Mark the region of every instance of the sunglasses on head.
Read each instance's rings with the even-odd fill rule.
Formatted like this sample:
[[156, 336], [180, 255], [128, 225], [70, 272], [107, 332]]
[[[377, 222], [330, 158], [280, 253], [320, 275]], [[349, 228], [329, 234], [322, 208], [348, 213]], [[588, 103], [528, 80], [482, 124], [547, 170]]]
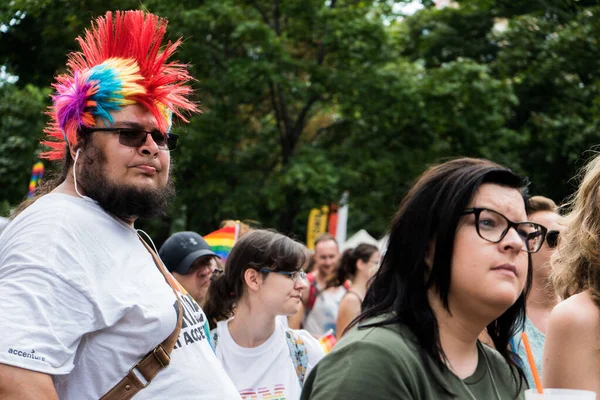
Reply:
[[84, 128], [83, 131], [88, 132], [98, 132], [119, 133], [119, 143], [129, 147], [141, 147], [146, 141], [147, 135], [150, 135], [160, 150], [173, 150], [177, 147], [178, 135], [170, 133], [166, 135], [157, 130], [149, 132], [139, 128]]
[[551, 230], [547, 232], [545, 239], [547, 244], [549, 248], [554, 248], [557, 246], [560, 232], [555, 230]]

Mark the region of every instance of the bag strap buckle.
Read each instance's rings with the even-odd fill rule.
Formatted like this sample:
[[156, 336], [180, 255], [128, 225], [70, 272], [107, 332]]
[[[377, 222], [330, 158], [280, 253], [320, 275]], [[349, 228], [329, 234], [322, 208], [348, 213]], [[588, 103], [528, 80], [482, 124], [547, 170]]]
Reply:
[[169, 354], [165, 351], [161, 344], [160, 344], [153, 350], [153, 354], [156, 359], [161, 366], [163, 368], [167, 367], [170, 363], [171, 358]]

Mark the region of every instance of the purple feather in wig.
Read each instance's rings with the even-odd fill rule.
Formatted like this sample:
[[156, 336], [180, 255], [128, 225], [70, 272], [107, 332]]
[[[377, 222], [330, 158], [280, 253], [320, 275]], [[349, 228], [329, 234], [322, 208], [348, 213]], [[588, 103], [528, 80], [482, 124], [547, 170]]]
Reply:
[[91, 108], [96, 106], [96, 102], [89, 98], [98, 91], [97, 82], [87, 80], [87, 74], [75, 72], [73, 77], [63, 76], [59, 77], [58, 81], [54, 86], [57, 92], [53, 98], [58, 124], [64, 135], [67, 143], [73, 138], [67, 136], [67, 124], [75, 122], [78, 127], [83, 126], [92, 127], [95, 123]]

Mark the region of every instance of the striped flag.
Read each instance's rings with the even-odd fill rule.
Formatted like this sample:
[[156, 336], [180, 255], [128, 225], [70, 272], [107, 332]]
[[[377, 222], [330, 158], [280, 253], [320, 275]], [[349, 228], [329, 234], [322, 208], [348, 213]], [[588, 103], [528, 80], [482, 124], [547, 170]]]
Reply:
[[325, 354], [329, 353], [336, 343], [337, 342], [336, 338], [333, 334], [333, 330], [330, 329], [326, 334], [319, 339], [319, 343], [320, 343], [325, 353]]
[[38, 185], [44, 174], [44, 164], [40, 161], [33, 166], [32, 173], [32, 177], [31, 177], [28, 189], [28, 193], [27, 197], [32, 198]]
[[214, 252], [224, 261], [226, 260], [228, 255], [236, 241], [238, 236], [239, 230], [239, 225], [236, 224], [236, 226], [226, 227], [220, 229], [203, 236], [206, 241], [211, 247]]

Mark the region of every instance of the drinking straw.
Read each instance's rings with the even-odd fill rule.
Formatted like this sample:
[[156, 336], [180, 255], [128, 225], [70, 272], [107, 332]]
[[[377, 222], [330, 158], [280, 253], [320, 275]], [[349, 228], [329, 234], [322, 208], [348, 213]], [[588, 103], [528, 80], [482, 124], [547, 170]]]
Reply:
[[538, 393], [543, 395], [543, 389], [539, 375], [536, 367], [531, 348], [526, 332], [522, 332], [521, 336], [531, 370], [534, 380], [535, 385]]

